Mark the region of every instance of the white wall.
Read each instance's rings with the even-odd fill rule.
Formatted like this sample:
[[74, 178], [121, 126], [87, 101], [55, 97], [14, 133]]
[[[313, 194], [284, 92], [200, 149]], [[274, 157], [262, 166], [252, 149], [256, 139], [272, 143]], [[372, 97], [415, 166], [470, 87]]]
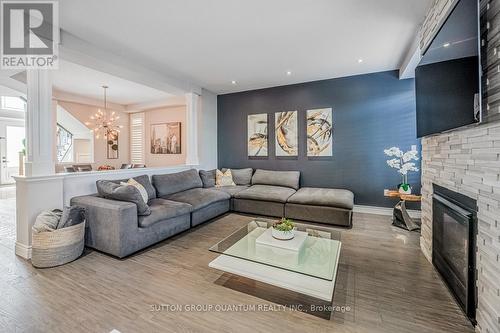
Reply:
[[[145, 164], [149, 167], [158, 167], [180, 165], [185, 164], [186, 158], [186, 106], [179, 106], [177, 107], [167, 107], [149, 110], [144, 112], [145, 116]], [[151, 125], [156, 124], [166, 123], [169, 122], [181, 122], [181, 154], [152, 154], [150, 149], [151, 143]]]
[[[93, 169], [97, 169], [100, 165], [111, 165], [118, 169], [123, 163], [128, 164], [130, 160], [129, 155], [130, 146], [129, 145], [129, 119], [128, 114], [119, 111], [115, 111], [120, 118], [117, 123], [124, 126], [119, 135], [119, 159], [107, 159], [107, 145], [106, 140], [101, 137], [98, 139], [94, 138], [94, 158]], [[90, 116], [94, 114], [97, 110], [97, 107], [89, 105], [63, 101], [59, 101], [60, 106], [70, 113], [74, 117], [83, 123], [90, 121]], [[61, 167], [60, 165], [56, 167], [56, 171], [61, 171]], [[89, 130], [93, 127], [88, 125]]]
[[201, 109], [199, 115], [198, 130], [199, 150], [198, 148], [199, 153], [200, 169], [205, 169], [207, 170], [217, 168], [217, 95], [207, 90], [202, 89], [201, 103]]

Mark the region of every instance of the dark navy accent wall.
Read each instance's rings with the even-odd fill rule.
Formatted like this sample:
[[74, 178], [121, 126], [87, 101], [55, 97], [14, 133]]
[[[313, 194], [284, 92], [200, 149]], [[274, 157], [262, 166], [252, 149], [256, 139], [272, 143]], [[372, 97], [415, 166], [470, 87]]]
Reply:
[[[301, 186], [345, 188], [355, 192], [355, 204], [391, 207], [395, 205], [394, 201], [383, 197], [384, 188], [394, 188], [401, 180], [395, 169], [388, 168], [383, 150], [392, 146], [398, 146], [407, 151], [413, 145], [418, 145], [420, 151], [420, 142], [416, 139], [415, 88], [413, 79], [399, 80], [397, 71], [384, 72], [290, 85], [223, 95], [218, 96], [218, 167], [240, 168], [247, 167], [277, 170], [301, 170]], [[333, 108], [333, 157], [307, 158], [306, 153], [306, 110], [327, 107]], [[275, 156], [274, 119], [274, 112], [298, 110], [299, 130], [299, 156], [295, 158], [281, 158]], [[269, 113], [269, 157], [256, 159], [247, 157], [247, 114]], [[414, 174], [408, 179], [416, 192], [420, 193], [420, 174]]]

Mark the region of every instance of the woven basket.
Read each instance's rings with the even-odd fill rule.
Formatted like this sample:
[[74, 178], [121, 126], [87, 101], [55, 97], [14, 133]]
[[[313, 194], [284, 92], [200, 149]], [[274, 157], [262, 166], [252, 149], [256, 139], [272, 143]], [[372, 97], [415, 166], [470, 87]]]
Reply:
[[44, 268], [53, 267], [65, 264], [76, 259], [82, 254], [84, 247], [85, 221], [80, 224], [61, 229], [57, 229], [51, 232], [32, 233], [32, 257], [31, 259], [32, 265], [38, 268]]

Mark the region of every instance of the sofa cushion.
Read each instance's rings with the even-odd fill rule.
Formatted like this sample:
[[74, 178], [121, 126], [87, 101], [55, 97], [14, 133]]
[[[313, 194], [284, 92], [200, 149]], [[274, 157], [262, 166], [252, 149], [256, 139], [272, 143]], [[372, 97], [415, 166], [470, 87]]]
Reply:
[[216, 169], [212, 169], [214, 170], [200, 170], [199, 173], [200, 177], [202, 181], [204, 189], [205, 188], [210, 188], [215, 186], [216, 176]]
[[157, 196], [162, 197], [179, 192], [185, 191], [190, 189], [203, 187], [202, 181], [196, 169], [192, 169], [176, 173], [159, 175], [152, 175], [153, 184], [157, 191]]
[[288, 202], [298, 204], [333, 207], [353, 210], [354, 200], [354, 196], [353, 192], [343, 189], [314, 188], [310, 187], [305, 187], [300, 189], [288, 199]]
[[[233, 180], [234, 181], [236, 185], [251, 185], [253, 170], [252, 168], [246, 168], [242, 169], [231, 169]], [[227, 169], [228, 168], [224, 168], [220, 170], [224, 173]]]
[[267, 170], [257, 169], [254, 174], [252, 178], [252, 185], [269, 185], [287, 187], [292, 188], [296, 190], [299, 188], [300, 171], [273, 171]]
[[203, 208], [213, 203], [225, 200], [229, 200], [231, 196], [224, 192], [211, 189], [199, 188], [191, 189], [166, 196], [165, 199], [181, 202], [188, 203], [193, 207], [193, 211]]
[[185, 203], [168, 200], [158, 198], [150, 200], [150, 204], [151, 214], [148, 216], [140, 216], [138, 219], [139, 226], [145, 228], [150, 226], [158, 222], [168, 219], [183, 215], [188, 214], [192, 211], [192, 206]]
[[[147, 175], [140, 175], [142, 176], [137, 176], [132, 178], [140, 184], [145, 188], [148, 195], [148, 199], [150, 200], [156, 198], [156, 190], [152, 184], [149, 176]], [[122, 182], [126, 182], [130, 179], [122, 179], [118, 180], [110, 180], [116, 184], [120, 184]], [[101, 192], [99, 194], [102, 196]]]
[[276, 202], [281, 203], [285, 203], [289, 197], [297, 191], [288, 187], [275, 186], [265, 185], [253, 185], [247, 189], [239, 192], [234, 195], [235, 198], [240, 199], [246, 199], [255, 200]]
[[238, 185], [234, 186], [222, 186], [214, 187], [211, 189], [224, 192], [234, 197], [235, 194], [240, 192], [249, 188], [249, 186]]
[[105, 198], [114, 200], [131, 202], [137, 205], [137, 211], [138, 215], [149, 215], [151, 212], [149, 207], [142, 197], [138, 189], [133, 186], [127, 185], [121, 185], [111, 181], [105, 180], [98, 180], [96, 184], [99, 194]]

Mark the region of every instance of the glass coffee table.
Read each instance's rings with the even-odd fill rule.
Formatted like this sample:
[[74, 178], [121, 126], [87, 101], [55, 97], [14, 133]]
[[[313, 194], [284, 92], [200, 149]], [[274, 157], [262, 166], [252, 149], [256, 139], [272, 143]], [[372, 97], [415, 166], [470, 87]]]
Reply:
[[304, 224], [295, 223], [296, 233], [294, 240], [281, 240], [270, 238], [270, 229], [277, 220], [261, 219], [255, 219], [246, 225], [211, 247], [210, 251], [220, 254], [216, 259], [209, 263], [209, 267], [262, 282], [327, 301], [332, 301], [337, 273], [341, 245], [340, 238], [340, 232], [330, 228]]

